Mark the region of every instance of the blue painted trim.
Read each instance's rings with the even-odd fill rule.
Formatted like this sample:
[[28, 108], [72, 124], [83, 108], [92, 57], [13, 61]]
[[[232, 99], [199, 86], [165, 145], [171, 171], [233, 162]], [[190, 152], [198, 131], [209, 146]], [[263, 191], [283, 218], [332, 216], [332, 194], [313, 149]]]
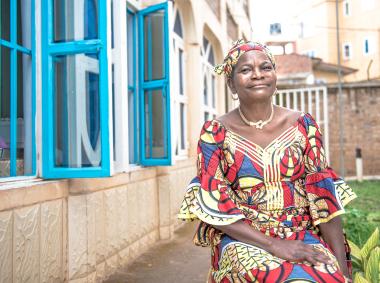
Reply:
[[31, 14], [31, 41], [32, 55], [31, 53], [32, 59], [32, 118], [31, 116], [32, 122], [32, 171], [31, 175], [36, 175], [36, 133], [35, 129], [36, 105], [36, 59], [35, 52], [36, 48], [35, 17], [35, 0], [32, 0], [31, 5], [32, 5]]
[[134, 156], [133, 163], [138, 163], [140, 158], [139, 157], [139, 151], [141, 148], [138, 142], [138, 138], [139, 132], [137, 131], [138, 127], [138, 113], [139, 105], [138, 101], [139, 101], [138, 93], [136, 89], [137, 83], [137, 78], [138, 76], [136, 68], [137, 64], [136, 40], [137, 36], [136, 37], [137, 29], [137, 18], [135, 13], [131, 10], [127, 8], [127, 12], [134, 18], [132, 18], [133, 28], [132, 26], [133, 33], [132, 38], [133, 36], [133, 87], [130, 89], [133, 91], [134, 105], [133, 104], [134, 112], [134, 125], [133, 125], [135, 130], [133, 134], [134, 134], [133, 141], [134, 139]]
[[[15, 44], [6, 40], [2, 39], [0, 39], [0, 45], [2, 45], [12, 49], [16, 49], [16, 50], [27, 54], [30, 55], [32, 54], [32, 50], [29, 49], [24, 47], [17, 44]], [[33, 27], [32, 28], [33, 30]]]
[[107, 45], [103, 44], [101, 40], [83, 40], [81, 41], [70, 42], [58, 43], [53, 43], [49, 45], [49, 53], [52, 55], [60, 55], [75, 54], [80, 53], [97, 52]]
[[[139, 92], [140, 116], [140, 154], [141, 158], [140, 161], [142, 165], [150, 166], [165, 165], [170, 165], [172, 160], [171, 151], [171, 144], [170, 113], [170, 91], [169, 84], [170, 86], [169, 65], [169, 35], [168, 12], [168, 3], [166, 2], [160, 4], [151, 6], [143, 10], [138, 13], [139, 35], [139, 50], [146, 50], [146, 44], [148, 44], [147, 49], [150, 43], [144, 43], [144, 16], [159, 10], [164, 10], [164, 39], [165, 61], [164, 59], [165, 67], [165, 78], [161, 80], [144, 82], [144, 55], [142, 52], [139, 57], [139, 64], [140, 68], [139, 73]], [[166, 93], [166, 113], [164, 113], [164, 120], [166, 124], [163, 127], [167, 129], [166, 136], [166, 141], [167, 147], [166, 158], [147, 158], [145, 152], [145, 123], [144, 96], [145, 91], [153, 90], [151, 89], [161, 89], [163, 97]]]
[[[17, 176], [17, 101], [18, 97], [17, 88], [17, 51], [13, 47], [10, 51], [11, 60], [10, 61], [10, 79], [11, 77], [10, 86], [10, 121], [10, 177]], [[10, 32], [10, 40], [13, 46], [17, 43], [17, 1], [11, 1], [10, 12], [10, 25], [11, 23]]]
[[[109, 130], [108, 123], [109, 117], [108, 104], [108, 74], [107, 51], [107, 0], [98, 0], [98, 29], [99, 39], [91, 40], [86, 40], [58, 43], [54, 43], [53, 30], [53, 4], [52, 0], [41, 0], [42, 18], [41, 22], [42, 38], [42, 100], [44, 104], [42, 116], [43, 118], [43, 147], [45, 150], [42, 155], [43, 165], [43, 171], [42, 173], [44, 178], [73, 178], [110, 176], [110, 167]], [[92, 167], [70, 168], [55, 167], [54, 152], [54, 114], [52, 110], [54, 109], [54, 73], [52, 57], [58, 55], [66, 55], [84, 53], [94, 53], [95, 51], [99, 54], [99, 97], [101, 153], [101, 167]]]

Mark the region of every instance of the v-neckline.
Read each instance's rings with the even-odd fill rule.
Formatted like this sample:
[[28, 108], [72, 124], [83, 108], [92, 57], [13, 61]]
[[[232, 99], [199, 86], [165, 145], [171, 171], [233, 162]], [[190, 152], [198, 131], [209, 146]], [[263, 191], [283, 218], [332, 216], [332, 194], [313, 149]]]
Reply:
[[232, 135], [236, 136], [245, 141], [249, 143], [264, 152], [265, 151], [266, 151], [277, 141], [284, 135], [290, 131], [298, 127], [299, 121], [299, 120], [306, 114], [302, 112], [301, 114], [294, 123], [294, 124], [284, 130], [278, 135], [273, 139], [264, 147], [241, 135], [230, 129], [226, 127], [223, 123], [218, 120], [214, 120], [216, 121], [228, 132]]

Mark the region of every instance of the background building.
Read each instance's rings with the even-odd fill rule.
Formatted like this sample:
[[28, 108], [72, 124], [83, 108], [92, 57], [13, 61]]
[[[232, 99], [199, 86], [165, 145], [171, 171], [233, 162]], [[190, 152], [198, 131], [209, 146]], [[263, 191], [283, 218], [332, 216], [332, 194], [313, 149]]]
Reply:
[[203, 121], [225, 112], [232, 102], [228, 97], [223, 77], [214, 76], [212, 65], [222, 60], [232, 41], [240, 37], [251, 38], [249, 1], [235, 0], [180, 0], [176, 1], [96, 0], [55, 1], [50, 0], [1, 1], [1, 16], [0, 159], [0, 282], [68, 282], [100, 281], [106, 278], [120, 266], [125, 265], [160, 239], [169, 239], [177, 226], [176, 213], [187, 184], [195, 174], [195, 153], [197, 141]]

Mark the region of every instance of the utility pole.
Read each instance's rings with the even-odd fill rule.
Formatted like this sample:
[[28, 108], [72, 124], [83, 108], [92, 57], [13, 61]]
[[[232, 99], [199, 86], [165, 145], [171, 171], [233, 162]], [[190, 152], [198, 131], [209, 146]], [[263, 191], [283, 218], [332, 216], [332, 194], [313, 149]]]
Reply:
[[343, 112], [344, 108], [343, 110], [344, 105], [343, 104], [342, 81], [341, 63], [340, 56], [341, 51], [340, 48], [339, 22], [339, 1], [337, 0], [335, 1], [336, 5], [336, 34], [337, 48], [338, 70], [338, 98], [339, 110], [338, 108], [339, 116], [339, 146], [340, 174], [343, 179], [345, 175], [344, 160], [344, 133]]

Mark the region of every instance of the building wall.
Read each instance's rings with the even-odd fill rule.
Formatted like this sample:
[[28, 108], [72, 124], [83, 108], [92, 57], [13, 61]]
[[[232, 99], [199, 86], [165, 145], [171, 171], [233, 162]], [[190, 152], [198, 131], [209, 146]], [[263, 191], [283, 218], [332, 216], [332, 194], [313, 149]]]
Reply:
[[[356, 176], [355, 154], [356, 148], [360, 148], [362, 153], [363, 165], [363, 176], [380, 176], [380, 161], [378, 157], [380, 154], [380, 126], [378, 122], [380, 118], [378, 110], [378, 106], [380, 103], [380, 85], [378, 84], [359, 84], [355, 86], [351, 86], [347, 85], [343, 87], [344, 146], [344, 152], [346, 176]], [[340, 165], [339, 162], [339, 113], [338, 109], [339, 105], [338, 101], [337, 88], [328, 88], [329, 98], [329, 118], [330, 154], [331, 166], [339, 172]]]
[[[352, 55], [351, 59], [346, 59], [342, 58], [342, 64], [350, 67], [357, 68], [359, 71], [347, 77], [347, 81], [354, 81], [380, 78], [380, 47], [379, 43], [380, 37], [380, 20], [378, 16], [380, 12], [380, 1], [372, 1], [374, 6], [366, 7], [365, 2], [372, 2], [368, 1], [351, 0], [350, 2], [351, 8], [351, 14], [348, 16], [343, 15], [342, 6], [340, 6], [340, 10], [341, 40], [341, 46], [345, 43], [352, 43]], [[370, 47], [374, 49], [368, 54], [364, 54], [364, 41], [366, 38], [371, 39], [373, 46]], [[369, 69], [369, 77], [367, 74], [367, 69]]]
[[[340, 56], [342, 65], [356, 69], [359, 71], [344, 77], [343, 81], [349, 82], [380, 78], [380, 43], [380, 38], [379, 34], [380, 20], [378, 16], [380, 9], [380, 5], [379, 1], [373, 1], [373, 6], [368, 9], [364, 8], [366, 2], [372, 1], [349, 0], [351, 12], [349, 16], [344, 15], [343, 7], [344, 1], [339, 1], [339, 17], [340, 39]], [[336, 23], [336, 10], [335, 1], [298, 1], [298, 9], [294, 10], [299, 23], [303, 18], [307, 19], [305, 24], [309, 23], [313, 27], [310, 33], [310, 36], [298, 37], [297, 42], [297, 52], [302, 54], [311, 50], [315, 50], [315, 57], [322, 58], [325, 62], [337, 64], [338, 60], [337, 54]], [[365, 38], [371, 38], [373, 51], [369, 54], [364, 54], [364, 42]], [[352, 55], [350, 59], [345, 59], [343, 55], [345, 42], [351, 44], [351, 51]], [[369, 67], [369, 76], [366, 74]]]
[[[0, 183], [0, 277], [0, 282], [100, 282], [110, 276], [116, 269], [129, 263], [160, 239], [171, 239], [173, 232], [180, 224], [176, 216], [187, 185], [196, 173], [195, 162], [197, 142], [203, 121], [203, 86], [201, 70], [202, 64], [200, 53], [204, 35], [210, 41], [214, 49], [216, 63], [222, 62], [225, 53], [236, 38], [229, 38], [227, 31], [227, 6], [237, 26], [238, 37], [251, 38], [251, 26], [246, 12], [242, 9], [244, 1], [220, 0], [220, 20], [206, 0], [179, 0], [174, 3], [182, 18], [184, 33], [184, 50], [186, 54], [185, 69], [185, 87], [188, 98], [186, 122], [188, 150], [188, 154], [180, 157], [175, 156], [173, 166], [157, 167], [129, 166], [123, 169], [115, 165], [113, 176], [105, 178], [95, 178], [52, 180], [42, 180], [38, 176], [30, 178], [19, 178]], [[36, 105], [38, 154], [43, 153], [41, 130], [41, 56], [41, 31], [37, 28], [36, 33], [37, 42]], [[216, 77], [216, 102], [217, 115], [223, 114], [226, 108], [225, 82], [223, 77]], [[140, 1], [130, 0], [129, 5], [142, 8], [162, 2], [161, 0]], [[115, 76], [125, 78], [127, 67], [115, 68]], [[125, 33], [125, 27], [115, 27], [115, 35]], [[112, 62], [112, 56], [122, 51], [110, 52], [108, 60]], [[40, 13], [36, 12], [36, 22], [40, 24]], [[43, 165], [38, 157], [38, 173]], [[125, 45], [125, 41], [116, 39], [115, 43]], [[121, 17], [120, 8], [113, 17]], [[36, 0], [36, 7], [40, 9], [40, 2]], [[115, 87], [115, 92], [123, 88]]]

